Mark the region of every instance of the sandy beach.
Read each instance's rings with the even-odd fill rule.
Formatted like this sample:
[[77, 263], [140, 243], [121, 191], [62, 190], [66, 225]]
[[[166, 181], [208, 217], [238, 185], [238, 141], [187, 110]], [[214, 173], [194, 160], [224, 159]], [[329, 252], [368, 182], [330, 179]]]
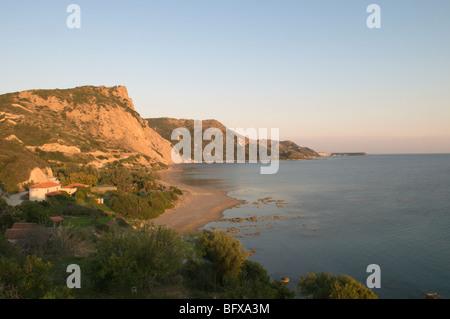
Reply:
[[178, 176], [183, 168], [177, 167], [170, 167], [168, 170], [160, 172], [163, 184], [175, 186], [182, 190], [184, 194], [173, 209], [168, 210], [163, 214], [152, 221], [157, 225], [165, 225], [183, 234], [192, 231], [196, 231], [200, 229], [205, 225], [211, 222], [221, 219], [225, 210], [242, 203], [241, 201], [227, 196], [225, 192], [208, 188], [187, 185], [180, 182]]

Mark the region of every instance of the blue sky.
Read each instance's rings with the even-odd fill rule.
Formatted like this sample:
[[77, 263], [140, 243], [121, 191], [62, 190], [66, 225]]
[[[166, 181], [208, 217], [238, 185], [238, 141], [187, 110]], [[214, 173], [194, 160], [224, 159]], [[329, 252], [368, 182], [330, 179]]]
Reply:
[[[2, 1], [0, 5], [0, 93], [43, 88], [67, 88], [85, 85], [126, 85], [138, 112], [144, 117], [167, 117], [205, 119], [214, 118], [231, 127], [280, 128], [280, 136], [316, 150], [329, 152], [364, 151], [371, 153], [421, 153], [450, 152], [450, 18], [450, 1], [400, 0], [340, 0], [242, 0], [76, 1]], [[66, 8], [71, 2], [81, 6], [81, 30], [68, 29]], [[381, 29], [370, 29], [366, 27], [367, 5], [375, 3], [381, 7]]]

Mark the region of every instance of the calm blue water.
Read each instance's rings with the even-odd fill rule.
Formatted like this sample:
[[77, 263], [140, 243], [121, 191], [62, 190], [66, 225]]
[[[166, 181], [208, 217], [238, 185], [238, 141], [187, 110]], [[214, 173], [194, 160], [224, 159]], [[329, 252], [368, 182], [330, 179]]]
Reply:
[[[299, 277], [309, 272], [325, 272], [347, 274], [365, 284], [368, 274], [365, 270], [369, 264], [378, 264], [381, 268], [381, 288], [373, 290], [380, 298], [423, 298], [423, 292], [438, 292], [441, 297], [450, 299], [450, 154], [434, 155], [373, 155], [366, 157], [345, 157], [323, 158], [318, 160], [281, 162], [279, 172], [274, 175], [259, 175], [259, 164], [188, 164], [183, 172], [182, 181], [187, 184], [208, 186], [228, 191], [228, 195], [249, 202], [241, 207], [227, 210], [223, 219], [257, 216], [258, 222], [247, 221], [242, 223], [218, 222], [208, 224], [206, 228], [215, 227], [226, 229], [232, 227], [241, 231], [236, 236], [250, 235], [239, 238], [247, 249], [254, 249], [258, 252], [249, 258], [264, 265], [274, 280], [286, 276], [291, 279], [290, 287], [294, 288]], [[265, 197], [283, 201], [279, 207], [273, 202], [262, 204], [253, 203]]]

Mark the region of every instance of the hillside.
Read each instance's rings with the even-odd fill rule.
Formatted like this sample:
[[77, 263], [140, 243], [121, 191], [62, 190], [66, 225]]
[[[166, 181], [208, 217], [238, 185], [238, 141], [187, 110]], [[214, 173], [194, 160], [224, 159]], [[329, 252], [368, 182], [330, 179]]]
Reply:
[[29, 180], [32, 170], [37, 167], [51, 173], [46, 168], [69, 162], [79, 164], [91, 164], [99, 168], [109, 163], [121, 161], [137, 162], [149, 166], [156, 163], [171, 164], [171, 144], [148, 126], [146, 121], [135, 111], [132, 99], [128, 95], [127, 90], [124, 86], [108, 87], [85, 86], [72, 89], [58, 90], [33, 90], [0, 95], [0, 162], [0, 181], [8, 185], [11, 191], [16, 184]]
[[[191, 132], [191, 136], [194, 137], [194, 120], [167, 118], [155, 118], [151, 119], [147, 119], [148, 125], [157, 132], [164, 138], [170, 142], [174, 143], [177, 141], [172, 141], [171, 138], [172, 131], [177, 128], [186, 128]], [[279, 148], [279, 156], [280, 160], [299, 160], [320, 156], [315, 151], [306, 147], [301, 147], [290, 141], [280, 141]], [[202, 132], [209, 128], [216, 128], [220, 129], [224, 137], [223, 143], [224, 147], [223, 154], [226, 155], [225, 146], [226, 144], [225, 139], [228, 128], [216, 120], [206, 120], [202, 122]], [[246, 138], [246, 158], [248, 158], [248, 146], [249, 140]], [[203, 148], [211, 141], [202, 141]], [[267, 145], [270, 153], [270, 140]], [[237, 139], [234, 143], [236, 150]], [[192, 151], [194, 142], [192, 138]], [[236, 158], [236, 151], [235, 156]]]

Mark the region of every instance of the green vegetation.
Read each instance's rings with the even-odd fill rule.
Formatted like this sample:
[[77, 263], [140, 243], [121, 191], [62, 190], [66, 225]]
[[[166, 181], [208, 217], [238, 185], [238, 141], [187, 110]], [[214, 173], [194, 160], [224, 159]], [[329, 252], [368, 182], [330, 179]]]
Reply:
[[[18, 212], [19, 211], [15, 208], [7, 204], [7, 203], [4, 199], [0, 197], [0, 233], [4, 230], [11, 227], [13, 224], [15, 219]], [[1, 196], [1, 191], [0, 194]]]
[[117, 104], [124, 107], [126, 106], [125, 102], [113, 95], [111, 89], [109, 95], [102, 94], [96, 87], [92, 86], [84, 86], [71, 89], [66, 89], [38, 90], [34, 90], [33, 93], [38, 96], [45, 100], [46, 100], [52, 97], [62, 101], [67, 101], [67, 102], [76, 106], [78, 105], [91, 103], [94, 102], [99, 105], [106, 104], [106, 105]]
[[39, 148], [35, 148], [35, 154], [41, 158], [47, 161], [54, 161], [66, 163], [75, 161], [74, 160], [74, 159], [65, 155], [61, 152], [55, 151], [57, 152], [48, 152], [44, 151]]
[[25, 201], [22, 205], [23, 216], [26, 222], [36, 223], [40, 225], [49, 226], [52, 224], [50, 217], [50, 213], [45, 204], [39, 202]]
[[74, 172], [76, 173], [72, 173], [67, 177], [60, 181], [67, 185], [77, 183], [92, 186], [97, 185], [98, 181], [98, 178], [96, 174], [91, 174], [83, 172]]
[[225, 290], [223, 294], [223, 298], [234, 299], [293, 299], [296, 297], [296, 293], [288, 288], [286, 285], [278, 281], [271, 281], [266, 269], [260, 264], [246, 259], [241, 267], [241, 272], [239, 276], [227, 276], [225, 279]]
[[304, 296], [311, 299], [379, 299], [372, 291], [351, 277], [346, 275], [334, 275], [327, 273], [312, 273], [300, 278], [297, 287]]
[[[82, 188], [79, 196], [57, 196], [46, 202], [26, 202], [17, 209], [8, 206], [4, 201], [0, 201], [0, 216], [8, 215], [15, 221], [22, 219], [37, 222], [41, 225], [29, 231], [16, 245], [12, 245], [0, 234], [0, 298], [162, 298], [177, 298], [288, 299], [296, 297], [296, 293], [280, 281], [272, 281], [266, 270], [259, 263], [248, 260], [248, 253], [237, 239], [223, 231], [204, 231], [183, 236], [168, 228], [147, 222], [137, 227], [130, 227], [133, 221], [114, 216], [89, 206], [90, 188]], [[335, 276], [325, 273], [307, 275], [299, 280], [297, 288], [306, 298], [323, 299], [368, 299], [377, 298], [374, 293], [350, 277], [341, 275]], [[67, 274], [64, 269], [71, 263], [81, 265], [83, 288], [70, 291], [64, 285]], [[72, 215], [64, 215], [64, 227], [49, 227], [48, 218], [60, 212], [63, 206], [71, 207], [64, 210]], [[138, 295], [131, 294], [131, 287], [137, 287]], [[11, 218], [5, 223], [11, 225]]]
[[186, 251], [185, 244], [182, 239], [176, 232], [164, 227], [147, 226], [137, 230], [124, 229], [114, 230], [104, 235], [99, 241], [97, 247], [97, 251], [88, 258], [86, 263], [88, 275], [93, 288], [98, 289], [105, 289], [113, 287], [120, 288], [129, 288], [133, 286], [150, 289], [153, 287], [155, 280], [163, 280], [172, 275], [181, 267]]
[[71, 298], [70, 293], [65, 287], [55, 287], [49, 276], [49, 269], [53, 266], [48, 262], [44, 262], [42, 259], [29, 255], [23, 264], [14, 259], [5, 257], [0, 257], [0, 298], [15, 299], [25, 298], [27, 299], [50, 298], [61, 297], [62, 295], [67, 298]]
[[102, 173], [102, 184], [111, 184], [123, 189], [125, 189], [131, 185], [133, 180], [133, 176], [131, 170], [128, 169], [124, 167], [120, 168], [117, 168], [109, 169]]
[[44, 169], [47, 165], [45, 161], [33, 154], [20, 144], [16, 142], [0, 139], [0, 180], [3, 185], [3, 189], [9, 193], [13, 193], [19, 191], [18, 184], [21, 182], [26, 181], [29, 177], [32, 170], [37, 167]]
[[15, 125], [1, 125], [3, 126], [0, 132], [0, 137], [6, 137], [11, 135], [15, 135], [19, 139], [26, 145], [33, 146], [37, 146], [42, 145], [48, 143], [52, 140], [52, 135], [49, 131], [44, 129], [40, 126], [27, 123], [27, 124], [19, 123]]
[[219, 283], [223, 283], [226, 276], [232, 276], [239, 277], [243, 265], [248, 256], [248, 252], [244, 248], [241, 242], [236, 240], [233, 236], [223, 232], [217, 231], [213, 232], [209, 231], [205, 231], [192, 238], [196, 244], [196, 246], [200, 248], [200, 252], [203, 258], [208, 261], [213, 271], [215, 280]]
[[163, 213], [168, 208], [172, 208], [173, 206], [171, 200], [176, 200], [178, 199], [174, 193], [170, 192], [153, 191], [148, 193], [142, 192], [138, 194], [134, 193], [129, 193], [118, 191], [112, 197], [109, 202], [109, 205], [112, 209], [123, 217], [134, 219], [149, 219], [154, 218]]

